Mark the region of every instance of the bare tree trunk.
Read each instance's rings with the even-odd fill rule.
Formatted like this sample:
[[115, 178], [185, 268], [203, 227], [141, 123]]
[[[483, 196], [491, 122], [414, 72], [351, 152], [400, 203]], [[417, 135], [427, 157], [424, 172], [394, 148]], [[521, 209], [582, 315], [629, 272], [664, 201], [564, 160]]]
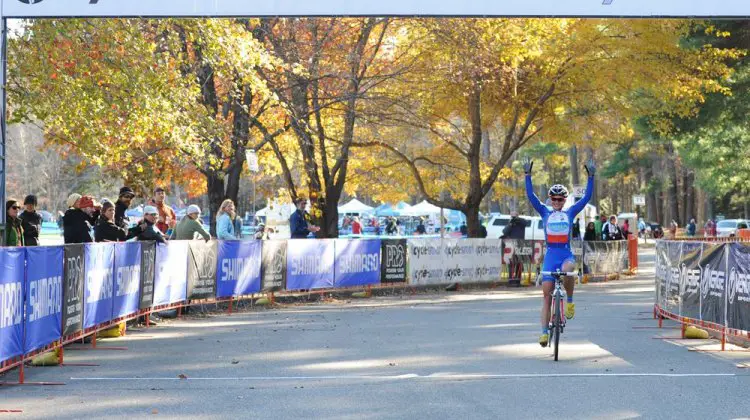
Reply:
[[577, 186], [580, 185], [580, 181], [578, 159], [578, 154], [577, 147], [575, 144], [570, 147], [569, 154], [570, 165], [571, 175], [571, 181], [573, 186]]
[[216, 238], [216, 217], [222, 201], [224, 200], [225, 194], [225, 184], [223, 176], [215, 171], [209, 171], [204, 173], [207, 179], [207, 183], [209, 206], [210, 234]]
[[667, 146], [667, 154], [666, 158], [667, 168], [667, 175], [669, 178], [669, 184], [667, 189], [668, 211], [669, 209], [665, 222], [670, 224], [672, 220], [676, 220], [679, 226], [684, 222], [680, 218], [678, 203], [678, 176], [672, 143], [670, 142]]

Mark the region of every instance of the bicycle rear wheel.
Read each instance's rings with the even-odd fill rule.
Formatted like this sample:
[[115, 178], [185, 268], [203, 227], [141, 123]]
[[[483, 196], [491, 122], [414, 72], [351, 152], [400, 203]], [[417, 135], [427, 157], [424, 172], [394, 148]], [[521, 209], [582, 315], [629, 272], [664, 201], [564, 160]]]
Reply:
[[555, 308], [553, 316], [553, 326], [552, 330], [554, 331], [554, 360], [558, 362], [559, 348], [559, 341], [562, 330], [561, 305], [561, 300], [558, 296], [555, 300], [554, 306]]

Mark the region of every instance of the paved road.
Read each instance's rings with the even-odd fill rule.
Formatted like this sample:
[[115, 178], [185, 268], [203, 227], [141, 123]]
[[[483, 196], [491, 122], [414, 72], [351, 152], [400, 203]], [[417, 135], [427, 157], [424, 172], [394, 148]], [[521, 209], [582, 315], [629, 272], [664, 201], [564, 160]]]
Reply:
[[[750, 355], [689, 352], [684, 342], [652, 339], [655, 334], [678, 335], [676, 330], [633, 329], [634, 326], [655, 326], [649, 319], [652, 302], [652, 255], [643, 254], [645, 273], [637, 279], [581, 286], [576, 295], [578, 313], [564, 333], [560, 362], [552, 362], [550, 351], [537, 346], [539, 291], [530, 289], [374, 299], [343, 304], [328, 304], [179, 321], [110, 341], [108, 345], [127, 345], [128, 351], [67, 351], [67, 362], [97, 361], [101, 367], [56, 367], [28, 369], [27, 381], [66, 381], [61, 387], [20, 387], [0, 389], [0, 409], [22, 409], [24, 418], [132, 417], [273, 418], [536, 418], [554, 416], [561, 418], [735, 418], [749, 415], [750, 369], [737, 369], [736, 362], [750, 362]], [[689, 345], [714, 345], [703, 341]]]

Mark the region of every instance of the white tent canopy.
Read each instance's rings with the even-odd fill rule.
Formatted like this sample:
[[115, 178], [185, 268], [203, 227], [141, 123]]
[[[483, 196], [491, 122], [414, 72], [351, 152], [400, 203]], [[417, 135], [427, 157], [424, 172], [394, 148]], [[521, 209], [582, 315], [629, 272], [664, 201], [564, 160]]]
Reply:
[[423, 201], [415, 205], [410, 208], [404, 210], [402, 213], [403, 216], [424, 216], [438, 214], [440, 213], [440, 208], [431, 204], [426, 201]]
[[374, 208], [363, 203], [355, 198], [349, 202], [343, 205], [338, 207], [339, 214], [350, 214], [354, 213], [359, 214], [373, 212]]

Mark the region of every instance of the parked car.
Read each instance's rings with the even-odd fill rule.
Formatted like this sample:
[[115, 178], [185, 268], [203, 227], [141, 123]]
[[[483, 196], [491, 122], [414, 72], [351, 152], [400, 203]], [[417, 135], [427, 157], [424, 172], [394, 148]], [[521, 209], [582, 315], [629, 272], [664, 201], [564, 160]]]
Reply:
[[[526, 221], [525, 240], [544, 240], [544, 236], [543, 223], [541, 217], [531, 217], [522, 215], [520, 218]], [[510, 215], [493, 215], [487, 224], [488, 238], [500, 238], [511, 217]]]
[[728, 219], [717, 222], [717, 237], [733, 237], [737, 236], [737, 229], [748, 229], [748, 221], [743, 219]]

